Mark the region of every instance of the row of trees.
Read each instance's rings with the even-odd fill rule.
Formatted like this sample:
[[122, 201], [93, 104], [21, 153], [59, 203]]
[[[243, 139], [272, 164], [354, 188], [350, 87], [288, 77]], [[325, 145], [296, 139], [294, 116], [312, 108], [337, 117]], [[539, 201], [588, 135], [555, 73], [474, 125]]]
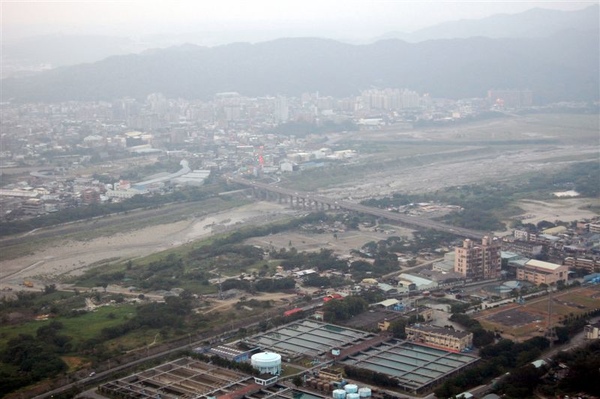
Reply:
[[217, 355], [213, 355], [209, 356], [204, 354], [201, 354], [191, 351], [186, 354], [191, 357], [202, 361], [207, 363], [211, 363], [219, 367], [230, 369], [237, 370], [250, 375], [258, 375], [259, 371], [253, 367], [250, 363], [246, 362], [238, 362], [226, 359]]
[[26, 232], [38, 228], [52, 226], [59, 224], [87, 219], [117, 213], [132, 211], [138, 209], [156, 207], [175, 202], [185, 202], [200, 201], [205, 199], [214, 195], [214, 187], [189, 187], [189, 188], [178, 190], [170, 194], [149, 196], [143, 195], [137, 195], [131, 198], [117, 203], [93, 204], [86, 206], [74, 207], [61, 210], [60, 211], [27, 220], [12, 221], [0, 223], [0, 236], [7, 236]]

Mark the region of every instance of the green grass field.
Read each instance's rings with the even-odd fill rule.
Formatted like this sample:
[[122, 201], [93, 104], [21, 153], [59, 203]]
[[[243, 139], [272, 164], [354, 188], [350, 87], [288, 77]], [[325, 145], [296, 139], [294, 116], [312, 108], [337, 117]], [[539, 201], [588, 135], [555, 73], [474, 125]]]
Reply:
[[20, 334], [27, 334], [35, 336], [38, 328], [49, 324], [54, 320], [61, 322], [64, 327], [60, 332], [61, 334], [73, 337], [74, 344], [76, 344], [98, 336], [103, 328], [116, 326], [123, 323], [135, 314], [135, 305], [123, 304], [121, 305], [99, 307], [94, 311], [75, 317], [63, 317], [40, 321], [32, 321], [17, 325], [4, 325], [0, 326], [0, 351], [4, 350], [9, 340], [16, 337]]

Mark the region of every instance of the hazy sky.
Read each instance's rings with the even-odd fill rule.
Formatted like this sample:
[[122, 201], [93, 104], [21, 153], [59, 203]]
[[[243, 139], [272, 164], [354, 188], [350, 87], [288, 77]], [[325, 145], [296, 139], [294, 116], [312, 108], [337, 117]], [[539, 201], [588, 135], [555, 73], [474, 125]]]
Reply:
[[178, 34], [209, 31], [234, 37], [245, 32], [263, 33], [268, 36], [304, 35], [356, 39], [377, 36], [390, 31], [409, 32], [444, 21], [463, 19], [476, 19], [499, 13], [517, 13], [535, 7], [565, 10], [577, 10], [599, 2], [597, 1], [464, 1], [340, 0], [222, 0], [170, 1], [147, 0], [141, 1], [93, 1], [89, 0], [69, 1], [11, 1], [1, 0], [2, 34], [5, 39], [55, 33], [85, 33], [135, 36], [149, 34]]

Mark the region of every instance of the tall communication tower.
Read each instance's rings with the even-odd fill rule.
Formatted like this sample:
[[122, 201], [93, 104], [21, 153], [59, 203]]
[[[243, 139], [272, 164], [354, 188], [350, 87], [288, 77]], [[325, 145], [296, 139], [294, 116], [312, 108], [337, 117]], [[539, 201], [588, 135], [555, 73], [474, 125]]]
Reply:
[[549, 340], [551, 345], [559, 339], [557, 335], [556, 330], [552, 322], [552, 306], [553, 302], [552, 293], [552, 288], [551, 286], [547, 288], [549, 293], [548, 298], [548, 319], [547, 328], [544, 336]]

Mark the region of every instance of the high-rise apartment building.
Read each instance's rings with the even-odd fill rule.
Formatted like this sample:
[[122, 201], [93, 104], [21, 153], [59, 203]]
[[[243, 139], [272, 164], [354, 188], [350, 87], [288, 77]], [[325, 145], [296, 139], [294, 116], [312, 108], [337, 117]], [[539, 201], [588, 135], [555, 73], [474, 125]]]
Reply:
[[533, 95], [531, 90], [527, 89], [493, 89], [488, 91], [488, 101], [492, 104], [508, 108], [514, 108], [531, 107], [533, 103]]
[[462, 247], [455, 248], [455, 256], [454, 271], [461, 274], [466, 278], [471, 279], [483, 279], [496, 278], [500, 276], [501, 267], [500, 240], [496, 237], [484, 236], [480, 245], [469, 239], [464, 239]]

